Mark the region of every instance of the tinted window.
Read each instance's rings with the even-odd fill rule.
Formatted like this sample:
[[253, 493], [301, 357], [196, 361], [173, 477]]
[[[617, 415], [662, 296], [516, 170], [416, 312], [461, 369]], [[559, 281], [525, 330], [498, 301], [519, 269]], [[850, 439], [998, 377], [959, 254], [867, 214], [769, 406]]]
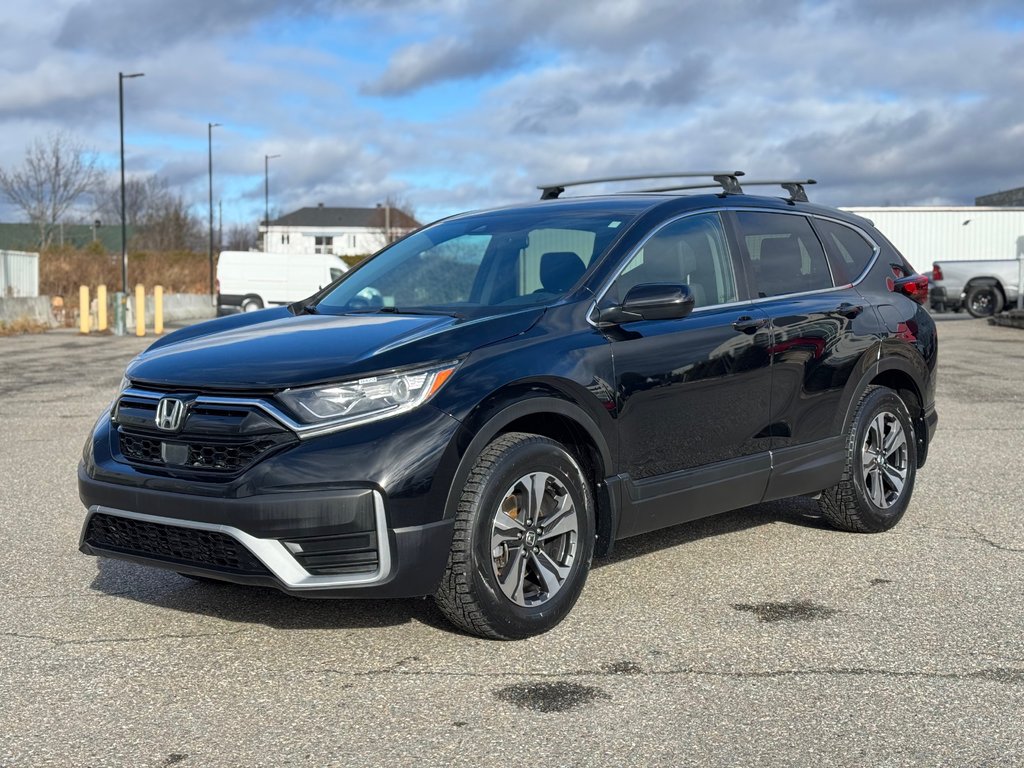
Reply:
[[643, 248], [634, 255], [609, 292], [609, 296], [620, 302], [630, 288], [641, 283], [665, 282], [689, 285], [697, 307], [737, 301], [737, 295], [731, 257], [721, 220], [718, 214], [706, 214], [684, 218], [665, 226], [646, 242]]
[[635, 214], [628, 210], [563, 210], [557, 205], [546, 204], [529, 208], [468, 215], [438, 222], [392, 245], [346, 276], [316, 305], [319, 312], [438, 311], [472, 315], [490, 314], [497, 307], [515, 310], [518, 305], [549, 303], [566, 293], [582, 278], [587, 268], [631, 222]]
[[821, 245], [806, 217], [797, 215], [751, 212], [737, 212], [736, 218], [752, 269], [754, 288], [759, 298], [824, 289], [834, 286]]
[[861, 275], [874, 255], [874, 248], [856, 231], [839, 223], [817, 219], [815, 224], [824, 241], [828, 257], [836, 282], [840, 284], [851, 283]]

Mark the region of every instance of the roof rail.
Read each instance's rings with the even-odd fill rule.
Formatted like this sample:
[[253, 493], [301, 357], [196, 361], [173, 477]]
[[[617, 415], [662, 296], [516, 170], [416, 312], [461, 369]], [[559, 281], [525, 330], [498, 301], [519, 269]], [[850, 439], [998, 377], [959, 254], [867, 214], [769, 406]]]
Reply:
[[[568, 187], [611, 182], [671, 178], [712, 178], [727, 193], [743, 193], [737, 177], [745, 175], [743, 171], [707, 171], [705, 172], [684, 172], [608, 177], [540, 185], [536, 188], [542, 191], [541, 200], [557, 199]], [[701, 185], [692, 187], [675, 187], [672, 189], [695, 188], [700, 188], [714, 185]]]
[[808, 202], [808, 198], [805, 191], [804, 186], [818, 183], [813, 179], [807, 179], [805, 180], [758, 180], [744, 181], [744, 185], [749, 186], [773, 186], [777, 185], [783, 187], [790, 195], [791, 202]]

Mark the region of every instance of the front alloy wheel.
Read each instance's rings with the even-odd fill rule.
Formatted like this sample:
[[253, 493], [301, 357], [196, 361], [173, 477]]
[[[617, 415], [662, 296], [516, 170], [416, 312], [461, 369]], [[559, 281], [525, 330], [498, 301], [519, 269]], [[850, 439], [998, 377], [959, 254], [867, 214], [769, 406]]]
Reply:
[[573, 607], [586, 582], [594, 547], [594, 504], [590, 486], [576, 458], [560, 444], [543, 436], [524, 433], [507, 433], [496, 438], [479, 454], [464, 485], [456, 515], [452, 548], [442, 582], [434, 599], [450, 621], [467, 632], [492, 639], [520, 639], [545, 632], [559, 623]]
[[509, 488], [494, 515], [491, 535], [493, 572], [504, 595], [513, 602], [523, 607], [533, 607], [545, 603], [556, 596], [571, 573], [577, 554], [579, 523], [575, 504], [566, 486], [556, 477], [545, 472], [534, 472], [520, 478]]

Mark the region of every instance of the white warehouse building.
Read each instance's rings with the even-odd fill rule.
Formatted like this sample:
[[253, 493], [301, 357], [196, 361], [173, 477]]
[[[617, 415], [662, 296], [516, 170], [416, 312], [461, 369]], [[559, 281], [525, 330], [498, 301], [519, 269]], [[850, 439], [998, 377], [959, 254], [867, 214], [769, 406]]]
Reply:
[[304, 254], [317, 253], [350, 256], [373, 254], [387, 244], [418, 228], [420, 224], [400, 209], [387, 206], [378, 206], [374, 208], [325, 207], [322, 203], [315, 207], [305, 207], [260, 226], [265, 251], [284, 254]]
[[985, 259], [1016, 259], [1024, 255], [1024, 207], [938, 206], [914, 207], [846, 207], [842, 209], [871, 220], [919, 272], [929, 272], [934, 261], [955, 261]]

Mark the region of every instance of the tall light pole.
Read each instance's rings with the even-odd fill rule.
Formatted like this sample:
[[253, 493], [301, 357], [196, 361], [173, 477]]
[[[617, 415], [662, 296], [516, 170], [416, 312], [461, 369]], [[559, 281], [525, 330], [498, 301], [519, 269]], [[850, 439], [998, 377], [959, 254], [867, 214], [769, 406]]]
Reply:
[[127, 292], [127, 248], [126, 225], [124, 135], [124, 108], [123, 83], [124, 79], [142, 77], [145, 73], [138, 73], [126, 74], [119, 72], [119, 111], [120, 133], [120, 172], [121, 238], [122, 250], [121, 261], [122, 283], [121, 295], [118, 299], [118, 306], [115, 310], [115, 334], [124, 336], [125, 330], [125, 322], [124, 303]]
[[265, 155], [265, 218], [264, 222], [265, 228], [263, 243], [264, 248], [264, 252], [268, 252], [267, 242], [269, 231], [269, 159], [273, 159], [281, 157], [280, 153], [272, 155]]
[[213, 178], [212, 155], [212, 128], [220, 126], [222, 124], [212, 123], [208, 123], [208, 158], [209, 180], [209, 269], [209, 284], [211, 299], [214, 303], [217, 301], [215, 293], [214, 258], [213, 198]]

